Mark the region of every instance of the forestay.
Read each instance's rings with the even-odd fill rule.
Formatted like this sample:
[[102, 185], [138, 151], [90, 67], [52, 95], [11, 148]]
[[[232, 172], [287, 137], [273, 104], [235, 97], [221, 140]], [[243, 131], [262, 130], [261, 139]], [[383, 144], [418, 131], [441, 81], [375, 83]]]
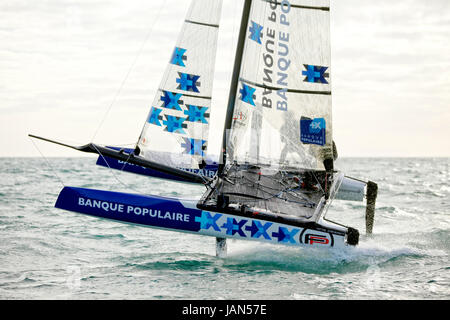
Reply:
[[267, 165], [281, 169], [293, 169], [324, 170], [323, 160], [332, 154], [332, 129], [330, 59], [330, 23], [329, 0], [293, 0], [289, 1], [255, 0], [252, 3], [234, 108], [233, 119], [227, 143], [227, 163]]
[[193, 0], [191, 4], [185, 21], [162, 80], [159, 89], [151, 106], [149, 114], [138, 142], [139, 154], [147, 159], [174, 167], [197, 168], [206, 155], [206, 150], [208, 141], [209, 119], [211, 111], [211, 101], [217, 42], [219, 22], [221, 13], [222, 0]]

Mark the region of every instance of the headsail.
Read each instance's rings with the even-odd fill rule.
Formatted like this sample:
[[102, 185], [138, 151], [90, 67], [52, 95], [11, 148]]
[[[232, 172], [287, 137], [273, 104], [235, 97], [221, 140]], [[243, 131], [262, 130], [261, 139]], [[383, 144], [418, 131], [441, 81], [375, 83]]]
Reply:
[[211, 112], [211, 100], [218, 32], [219, 23], [222, 5], [222, 0], [193, 0], [184, 23], [179, 37], [152, 105], [137, 145], [141, 156], [152, 161], [164, 163], [169, 166], [178, 167], [197, 168], [203, 162], [208, 141], [209, 121], [209, 116]]
[[281, 1], [269, 0], [257, 0], [252, 2], [248, 23], [246, 39], [239, 76], [239, 81], [234, 104], [234, 112], [227, 144], [227, 163], [262, 165], [286, 169], [324, 170], [323, 161], [332, 155], [331, 89], [330, 68], [330, 23], [329, 0], [285, 0]]

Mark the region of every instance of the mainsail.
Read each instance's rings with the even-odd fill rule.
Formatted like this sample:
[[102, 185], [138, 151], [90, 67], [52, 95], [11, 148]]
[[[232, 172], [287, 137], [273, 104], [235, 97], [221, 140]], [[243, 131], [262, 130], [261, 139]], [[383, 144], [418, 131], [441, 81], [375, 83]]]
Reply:
[[343, 180], [343, 174], [333, 172], [333, 147], [331, 118], [330, 45], [330, 29], [329, 0], [282, 0], [245, 0], [243, 16], [228, 109], [228, 118], [225, 125], [226, 137], [224, 152], [225, 165], [219, 169], [219, 176], [200, 200], [199, 207], [210, 210], [238, 213], [247, 212], [294, 216], [303, 221], [318, 221], [323, 215]]
[[137, 145], [139, 155], [149, 160], [174, 167], [197, 168], [203, 164], [208, 141], [209, 123], [209, 116], [211, 112], [211, 101], [219, 23], [222, 5], [222, 0], [193, 0], [189, 9], [178, 40], [172, 54], [159, 88], [150, 109], [148, 117], [144, 126]]
[[232, 121], [226, 144], [227, 163], [248, 164], [273, 167], [283, 170], [324, 170], [324, 160], [332, 157], [331, 85], [330, 70], [330, 23], [329, 0], [294, 0], [288, 1], [256, 0], [252, 2], [247, 24], [247, 30], [234, 105]]

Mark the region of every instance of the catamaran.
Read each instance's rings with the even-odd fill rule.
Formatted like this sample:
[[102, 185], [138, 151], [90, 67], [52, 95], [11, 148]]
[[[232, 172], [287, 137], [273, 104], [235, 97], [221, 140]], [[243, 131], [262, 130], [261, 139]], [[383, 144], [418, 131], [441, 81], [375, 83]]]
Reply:
[[209, 132], [214, 73], [222, 0], [192, 0], [178, 39], [141, 133], [134, 148], [109, 147], [93, 143], [75, 146], [33, 135], [29, 136], [85, 152], [99, 154], [97, 164], [124, 171], [188, 183], [201, 183], [207, 188], [199, 201], [65, 186], [54, 205], [58, 208], [102, 218], [167, 230], [216, 237], [216, 254], [223, 257], [226, 253], [226, 238], [296, 246], [334, 248], [358, 245], [360, 231], [325, 218], [333, 199], [362, 201], [366, 198], [366, 233], [372, 233], [377, 185], [346, 176], [334, 168], [337, 153], [332, 134], [331, 86], [330, 9], [329, 0], [244, 0], [222, 139], [221, 153], [218, 161], [212, 160], [207, 151]]

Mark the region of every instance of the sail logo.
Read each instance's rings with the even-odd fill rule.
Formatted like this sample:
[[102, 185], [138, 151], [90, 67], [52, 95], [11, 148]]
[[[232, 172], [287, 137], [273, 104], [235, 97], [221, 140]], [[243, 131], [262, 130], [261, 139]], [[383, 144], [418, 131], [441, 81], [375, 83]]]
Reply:
[[309, 128], [310, 133], [314, 133], [315, 134], [319, 133], [322, 129], [323, 128], [325, 128], [325, 120], [322, 118], [316, 118], [310, 123]]
[[331, 233], [327, 233], [323, 234], [315, 230], [310, 230], [306, 229], [301, 233], [300, 238], [300, 243], [303, 243], [309, 245], [326, 245], [333, 246], [334, 244], [334, 239], [332, 234]]
[[182, 109], [180, 105], [184, 103], [180, 99], [182, 96], [182, 94], [179, 94], [167, 91], [163, 91], [163, 96], [160, 97], [160, 99], [163, 103], [162, 105], [164, 108], [177, 110], [181, 112]]
[[194, 75], [178, 72], [179, 78], [177, 78], [175, 82], [179, 84], [177, 88], [178, 89], [185, 91], [190, 91], [194, 92], [199, 93], [199, 91], [198, 87], [200, 86], [200, 82], [198, 82], [200, 76], [196, 75]]
[[185, 67], [185, 65], [184, 61], [188, 60], [185, 54], [185, 53], [187, 50], [182, 48], [176, 47], [175, 47], [170, 63], [176, 65], [180, 66]]
[[241, 95], [240, 100], [251, 105], [255, 106], [255, 104], [254, 100], [256, 97], [254, 93], [256, 90], [256, 89], [247, 85], [243, 83], [242, 82], [242, 87], [239, 92]]
[[[171, 92], [163, 90], [159, 100], [162, 101], [161, 108], [179, 111], [180, 116], [177, 116], [165, 114], [163, 118], [161, 114], [163, 109], [152, 107], [148, 121], [151, 124], [159, 126], [165, 125], [164, 131], [174, 133], [187, 134], [184, 129], [188, 129], [188, 124], [184, 122], [195, 122], [208, 124], [207, 118], [211, 115], [206, 111], [210, 108], [188, 104], [183, 108], [184, 103], [182, 99], [183, 94]], [[203, 155], [206, 148], [204, 145], [207, 141], [196, 139], [185, 139], [184, 143], [181, 143], [181, 147], [185, 149], [185, 153], [195, 155]], [[188, 117], [183, 117], [182, 115], [186, 115]]]
[[309, 144], [314, 144], [323, 146], [326, 142], [326, 123], [324, 118], [314, 118], [316, 119], [304, 118], [300, 119], [300, 139], [302, 143]]
[[148, 121], [151, 124], [158, 125], [156, 126], [161, 126], [161, 122], [163, 119], [161, 115], [160, 114], [162, 110], [154, 107], [152, 107], [150, 113], [150, 115]]
[[192, 105], [187, 105], [188, 110], [184, 110], [184, 114], [188, 116], [187, 121], [191, 122], [195, 122], [208, 123], [206, 119], [207, 118], [209, 118], [209, 114], [205, 112], [208, 110], [208, 107], [204, 107]]
[[325, 71], [329, 68], [327, 67], [321, 66], [317, 66], [304, 64], [305, 70], [301, 72], [305, 77], [303, 81], [306, 82], [313, 83], [317, 83], [328, 84], [327, 80], [324, 78], [329, 77], [329, 74]]
[[181, 147], [184, 148], [184, 153], [192, 155], [197, 155], [204, 156], [204, 151], [206, 148], [206, 140], [189, 138], [183, 138], [185, 142], [181, 144]]
[[263, 28], [263, 26], [253, 21], [251, 21], [251, 25], [252, 24], [249, 28], [250, 35], [249, 38], [250, 39], [258, 43], [258, 44], [262, 44], [261, 39], [263, 36], [263, 32], [262, 34]]
[[163, 129], [171, 133], [178, 133], [185, 134], [185, 133], [184, 129], [187, 128], [187, 125], [183, 123], [186, 119], [184, 118], [168, 115], [165, 115], [166, 119], [166, 120], [163, 121], [163, 124], [167, 127]]
[[[289, 41], [290, 37], [289, 28], [290, 24], [289, 15], [291, 8], [290, 2], [286, 0], [279, 2], [270, 0], [266, 0], [270, 6], [270, 11], [267, 17], [268, 23], [265, 27], [265, 42], [263, 46], [264, 50], [262, 54], [262, 60], [264, 64], [263, 68], [262, 79], [264, 89], [261, 98], [261, 106], [268, 108], [276, 107], [279, 111], [288, 111], [288, 99], [287, 95], [288, 89], [288, 72], [291, 62], [289, 55]], [[256, 26], [252, 25], [253, 35], [256, 36], [257, 32]], [[274, 90], [276, 91], [276, 96], [272, 95]], [[271, 87], [276, 84], [276, 88]]]

